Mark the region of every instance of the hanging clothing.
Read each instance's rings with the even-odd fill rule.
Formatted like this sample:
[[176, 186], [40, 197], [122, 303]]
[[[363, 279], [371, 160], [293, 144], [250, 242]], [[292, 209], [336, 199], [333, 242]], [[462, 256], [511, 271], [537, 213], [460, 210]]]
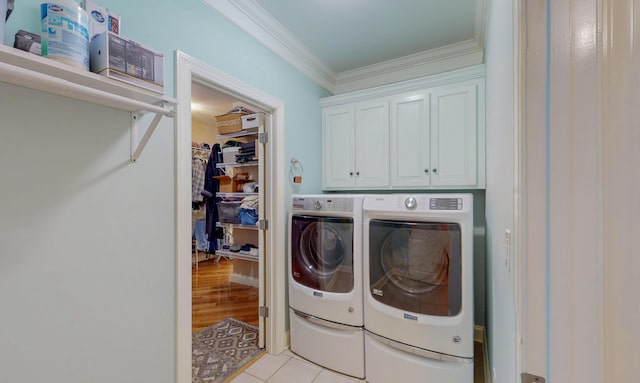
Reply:
[[221, 171], [216, 166], [221, 156], [221, 148], [219, 144], [214, 144], [206, 166], [204, 188], [202, 193], [206, 195], [206, 231], [210, 244], [215, 244], [216, 228], [216, 224], [218, 220], [218, 211], [216, 201], [216, 194], [219, 189], [219, 181], [212, 177], [221, 175]]
[[202, 194], [202, 190], [204, 189], [205, 179], [206, 161], [202, 159], [197, 157], [192, 157], [192, 202], [201, 202], [204, 200], [204, 196]]

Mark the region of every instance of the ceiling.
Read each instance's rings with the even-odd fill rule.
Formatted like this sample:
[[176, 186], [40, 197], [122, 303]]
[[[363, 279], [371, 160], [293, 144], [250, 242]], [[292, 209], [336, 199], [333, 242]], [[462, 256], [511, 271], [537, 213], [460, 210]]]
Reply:
[[325, 64], [335, 73], [339, 73], [469, 40], [475, 38], [475, 31], [477, 0], [305, 0], [301, 1], [283, 0], [254, 0], [258, 4], [296, 37]]
[[[483, 59], [485, 18], [485, 0], [201, 0], [217, 10], [284, 59], [334, 94], [343, 93], [410, 79], [482, 63]], [[216, 115], [223, 114], [232, 109], [234, 100], [199, 84], [192, 91], [193, 102], [207, 108], [199, 111], [196, 104], [193, 108], [193, 120], [209, 121]]]

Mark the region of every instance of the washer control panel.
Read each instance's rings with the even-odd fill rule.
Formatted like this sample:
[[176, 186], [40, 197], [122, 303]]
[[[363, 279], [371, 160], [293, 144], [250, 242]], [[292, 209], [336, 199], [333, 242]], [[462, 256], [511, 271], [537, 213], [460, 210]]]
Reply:
[[408, 197], [405, 201], [404, 203], [406, 208], [412, 210], [416, 208], [418, 203], [417, 202], [416, 198], [412, 197]]
[[354, 200], [349, 198], [313, 197], [294, 197], [292, 200], [292, 204], [291, 209], [294, 210], [321, 211], [346, 212], [352, 212], [354, 207]]

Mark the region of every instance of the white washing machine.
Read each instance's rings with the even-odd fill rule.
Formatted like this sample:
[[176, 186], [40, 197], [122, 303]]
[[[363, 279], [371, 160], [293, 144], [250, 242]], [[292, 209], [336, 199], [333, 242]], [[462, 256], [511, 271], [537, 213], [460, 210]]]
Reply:
[[364, 296], [366, 377], [368, 382], [374, 383], [431, 381], [441, 383], [473, 383], [473, 199], [471, 194], [389, 194], [365, 196], [363, 203]]
[[364, 378], [364, 329], [362, 287], [362, 195], [332, 195], [292, 195], [289, 217], [289, 231], [288, 287], [289, 294], [291, 351], [315, 363], [344, 374]]

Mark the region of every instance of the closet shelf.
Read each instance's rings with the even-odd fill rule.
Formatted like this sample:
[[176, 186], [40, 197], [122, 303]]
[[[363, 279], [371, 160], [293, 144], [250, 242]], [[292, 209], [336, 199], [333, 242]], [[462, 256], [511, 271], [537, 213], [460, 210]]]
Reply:
[[233, 192], [217, 192], [216, 195], [218, 197], [223, 197], [221, 198], [228, 197], [243, 197], [254, 196], [258, 197], [259, 193], [253, 193]]
[[[106, 106], [130, 112], [131, 116], [131, 161], [136, 162], [163, 115], [172, 118], [175, 114], [176, 99], [155, 93], [59, 62], [43, 57], [0, 44], [0, 81], [6, 83]], [[138, 141], [138, 127], [140, 119], [147, 113], [155, 114], [142, 138]]]
[[216, 166], [218, 168], [237, 167], [257, 166], [258, 165], [258, 161], [249, 161], [251, 162], [241, 163], [217, 163]]
[[216, 250], [216, 255], [218, 255], [229, 258], [234, 259], [239, 259], [257, 262], [259, 261], [259, 257], [254, 255], [251, 255], [247, 253], [239, 252], [233, 252], [220, 250]]
[[258, 128], [249, 128], [251, 129], [246, 129], [239, 132], [230, 133], [226, 134], [218, 135], [216, 136], [219, 142], [220, 141], [225, 139], [243, 137], [253, 135], [258, 135], [259, 133]]
[[218, 222], [216, 226], [219, 227], [224, 227], [236, 229], [255, 230], [259, 230], [259, 227], [256, 225], [246, 225], [238, 224], [226, 223], [222, 223]]

